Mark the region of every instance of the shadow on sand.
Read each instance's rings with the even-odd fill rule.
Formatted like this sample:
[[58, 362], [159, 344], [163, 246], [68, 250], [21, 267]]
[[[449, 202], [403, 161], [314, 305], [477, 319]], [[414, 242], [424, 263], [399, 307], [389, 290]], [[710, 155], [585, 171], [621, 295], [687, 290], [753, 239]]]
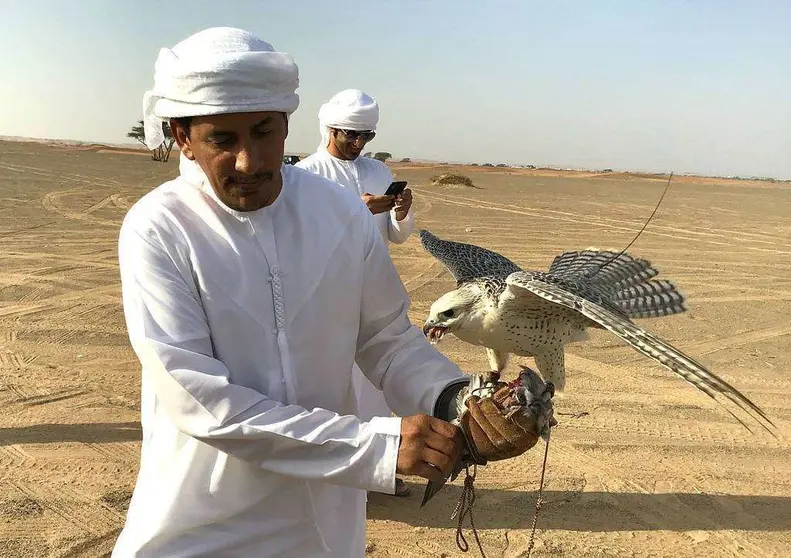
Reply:
[[[718, 530], [771, 531], [791, 531], [791, 498], [766, 496], [672, 493], [655, 494], [558, 491], [544, 490], [545, 502], [541, 509], [538, 524], [539, 529], [597, 532], [669, 530], [673, 531]], [[425, 484], [409, 483], [411, 494], [407, 499], [380, 494], [369, 493], [368, 518], [394, 520], [416, 527], [457, 528], [457, 519], [450, 518], [461, 494], [461, 484], [458, 479], [454, 484], [445, 486], [424, 508], [420, 508]], [[533, 518], [537, 491], [502, 490], [476, 487], [473, 511], [476, 526], [480, 529], [529, 529]], [[465, 526], [469, 526], [469, 518], [465, 518]]]
[[139, 423], [132, 422], [124, 423], [96, 423], [74, 424], [42, 424], [20, 427], [0, 428], [0, 446], [20, 444], [79, 442], [86, 443], [98, 443], [121, 442], [142, 440], [142, 431]]

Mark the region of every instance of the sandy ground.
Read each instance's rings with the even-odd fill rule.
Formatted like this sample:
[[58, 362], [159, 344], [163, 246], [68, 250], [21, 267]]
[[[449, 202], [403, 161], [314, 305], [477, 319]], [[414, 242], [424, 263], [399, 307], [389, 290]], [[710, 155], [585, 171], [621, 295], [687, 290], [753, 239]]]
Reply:
[[[630, 251], [651, 259], [690, 296], [688, 314], [641, 323], [707, 364], [766, 410], [778, 426], [778, 438], [747, 432], [712, 400], [604, 332], [595, 331], [590, 342], [569, 347], [567, 396], [556, 404], [560, 420], [550, 446], [545, 492], [533, 556], [791, 556], [791, 454], [789, 450], [791, 333], [791, 190], [788, 184], [680, 178], [672, 187], [652, 224]], [[128, 344], [123, 321], [117, 269], [116, 240], [120, 221], [130, 204], [176, 171], [176, 160], [163, 164], [121, 153], [17, 143], [0, 143], [0, 557], [106, 557], [119, 531], [137, 470], [140, 437], [138, 364]], [[396, 174], [413, 184], [418, 223], [442, 237], [475, 243], [497, 250], [526, 267], [544, 269], [560, 251], [592, 246], [623, 248], [642, 225], [663, 190], [663, 178], [497, 169], [464, 169], [478, 187], [429, 187], [427, 178], [448, 167], [394, 166]], [[463, 531], [472, 548], [465, 554], [457, 550], [452, 512], [462, 487], [460, 478], [420, 510], [424, 482], [410, 478], [411, 498], [371, 495], [368, 550], [371, 556], [477, 556], [471, 530]], [[520, 458], [490, 465], [478, 471], [474, 516], [487, 556], [525, 557], [544, 448], [540, 445]], [[452, 287], [452, 279], [412, 238], [391, 251], [413, 300], [412, 319], [419, 324], [435, 298]], [[449, 337], [438, 347], [469, 371], [486, 371], [485, 352]], [[517, 363], [530, 360], [514, 358], [506, 374], [512, 377]]]

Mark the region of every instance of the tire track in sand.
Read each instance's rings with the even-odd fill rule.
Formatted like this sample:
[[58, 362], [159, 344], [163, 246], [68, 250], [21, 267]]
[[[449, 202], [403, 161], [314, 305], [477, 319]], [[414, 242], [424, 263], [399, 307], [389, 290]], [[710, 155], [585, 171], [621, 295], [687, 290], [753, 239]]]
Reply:
[[[689, 343], [684, 346], [683, 351], [693, 357], [709, 355], [725, 350], [732, 349], [765, 341], [784, 336], [791, 335], [791, 324], [781, 323], [757, 329], [720, 337], [716, 339]], [[611, 362], [618, 364], [626, 364], [644, 360], [637, 356], [630, 356], [623, 359], [616, 359]]]
[[[700, 514], [693, 508], [677, 496], [658, 500], [659, 504], [649, 509], [639, 508], [619, 509], [615, 496], [608, 498], [608, 493], [634, 492], [640, 494], [654, 494], [654, 488], [622, 475], [620, 470], [569, 445], [559, 441], [554, 444], [554, 452], [550, 452], [549, 462], [559, 459], [566, 463], [574, 463], [576, 468], [584, 470], [587, 488], [592, 488], [591, 476], [595, 477], [601, 488], [598, 498], [619, 511], [623, 511], [637, 518], [640, 522], [659, 530], [668, 523], [678, 522], [679, 515], [690, 525], [699, 525], [702, 521]], [[716, 522], [708, 519], [705, 531], [716, 531], [719, 540], [710, 539], [706, 549], [706, 556], [733, 556], [731, 549], [736, 546], [761, 550], [738, 532], [719, 530]], [[692, 533], [680, 531], [677, 535], [688, 540], [691, 546], [697, 542]], [[581, 497], [585, 498], [584, 490]]]
[[85, 221], [93, 225], [99, 225], [111, 227], [116, 227], [120, 226], [119, 221], [104, 219], [91, 215], [92, 212], [109, 204], [112, 200], [109, 196], [82, 211], [76, 211], [70, 210], [61, 205], [60, 200], [63, 196], [79, 193], [85, 193], [85, 188], [75, 188], [72, 189], [46, 193], [41, 201], [42, 205], [46, 210], [54, 212], [68, 219]]
[[115, 537], [120, 530], [121, 519], [118, 513], [104, 506], [96, 506], [83, 495], [61, 485], [33, 486], [12, 482], [13, 486], [27, 498], [45, 510], [57, 516], [61, 523], [69, 527], [62, 527], [53, 522], [51, 528], [68, 534], [67, 540], [75, 538], [75, 533], [80, 533], [82, 540], [75, 544], [66, 543], [68, 547], [57, 556], [81, 557], [86, 556], [85, 552], [94, 549]]
[[[14, 304], [0, 308], [0, 317], [23, 316], [31, 314], [53, 309], [60, 304], [77, 301], [87, 297], [105, 296], [118, 293], [118, 285], [108, 285], [75, 292], [69, 292], [52, 296], [39, 303], [32, 303]], [[112, 303], [116, 302], [115, 297], [112, 297]]]
[[96, 536], [92, 536], [85, 540], [67, 548], [59, 553], [55, 554], [53, 558], [107, 558], [112, 549], [117, 538], [121, 531], [120, 526], [103, 535]]
[[[734, 240], [741, 242], [753, 242], [786, 246], [789, 242], [785, 236], [720, 229], [709, 227], [704, 227], [700, 230], [696, 229], [686, 229], [668, 225], [652, 224], [652, 229], [663, 230], [667, 232], [697, 235], [703, 237], [719, 238], [728, 241], [728, 245], [732, 245]], [[444, 201], [450, 201], [461, 200], [472, 203], [477, 207], [483, 204], [496, 208], [520, 210], [525, 212], [540, 213], [540, 216], [554, 215], [572, 218], [573, 222], [586, 224], [595, 222], [601, 226], [616, 225], [623, 225], [623, 219], [609, 218], [600, 216], [582, 221], [573, 219], [579, 219], [579, 214], [570, 212], [548, 209], [537, 210], [514, 204], [506, 204], [458, 196], [448, 199], [446, 195], [438, 194], [437, 197], [444, 197]]]
[[121, 185], [119, 181], [104, 177], [80, 175], [74, 173], [53, 171], [45, 168], [4, 163], [0, 164], [0, 168], [17, 172], [34, 174], [40, 176], [80, 183], [84, 186], [45, 193], [41, 201], [44, 208], [69, 219], [86, 221], [92, 224], [113, 227], [119, 227], [118, 221], [99, 218], [90, 214], [110, 204], [118, 207], [120, 198], [118, 193], [111, 194], [98, 202], [81, 211], [71, 210], [61, 205], [60, 200], [64, 196], [72, 194], [94, 193], [94, 191], [86, 188], [85, 186], [100, 187], [105, 188], [109, 185], [117, 187]]
[[[448, 204], [479, 209], [485, 209], [544, 219], [556, 220], [581, 224], [591, 227], [603, 227], [633, 234], [635, 231], [631, 228], [624, 227], [621, 221], [599, 218], [591, 218], [583, 219], [571, 213], [548, 210], [531, 210], [515, 206], [510, 206], [494, 202], [487, 202], [461, 197], [451, 198], [434, 192], [433, 198]], [[697, 238], [676, 233], [662, 232], [655, 224], [651, 230], [650, 235], [692, 242], [704, 242], [718, 246], [733, 248], [734, 242], [740, 240], [736, 237], [723, 234], [711, 234], [717, 237], [730, 238], [730, 241], [718, 241], [711, 238]], [[791, 256], [791, 251], [757, 247], [753, 246], [741, 246], [747, 250]], [[679, 231], [689, 235], [708, 235], [710, 234], [669, 227], [662, 227], [666, 229]]]
[[98, 260], [76, 256], [70, 256], [56, 253], [40, 252], [26, 252], [6, 251], [2, 254], [6, 257], [17, 260], [32, 260], [36, 262], [47, 261], [53, 264], [61, 262], [65, 264], [73, 264], [81, 268], [90, 267], [102, 269], [118, 270], [117, 263], [105, 260]]
[[416, 286], [408, 287], [413, 283], [423, 278], [433, 269], [437, 267], [437, 261], [432, 261], [423, 271], [409, 278], [403, 282], [405, 288], [410, 295], [415, 291], [434, 279], [438, 278], [442, 274], [442, 270], [438, 270], [439, 274], [435, 271], [433, 275]]
[[7, 163], [1, 163], [0, 168], [22, 173], [28, 172], [42, 176], [76, 182], [80, 182], [90, 185], [99, 185], [110, 184], [118, 186], [122, 184], [117, 180], [105, 177], [82, 175], [74, 173], [57, 171], [47, 168]]

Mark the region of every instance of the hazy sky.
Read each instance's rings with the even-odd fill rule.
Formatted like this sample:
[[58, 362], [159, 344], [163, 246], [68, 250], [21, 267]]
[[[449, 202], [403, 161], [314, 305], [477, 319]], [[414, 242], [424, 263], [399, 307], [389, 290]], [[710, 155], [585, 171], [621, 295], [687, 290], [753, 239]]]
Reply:
[[359, 88], [379, 99], [381, 107], [379, 134], [369, 149], [393, 152], [395, 156], [451, 161], [506, 163], [791, 178], [791, 0], [527, 1], [296, 1], [257, 1], [0, 0], [0, 134], [119, 143], [141, 114], [142, 93], [153, 84], [153, 66], [159, 47], [172, 45], [192, 33], [208, 26], [229, 25], [248, 29], [294, 57], [299, 67], [301, 106], [294, 115], [287, 150], [312, 152], [319, 140], [317, 116], [319, 105], [340, 89]]

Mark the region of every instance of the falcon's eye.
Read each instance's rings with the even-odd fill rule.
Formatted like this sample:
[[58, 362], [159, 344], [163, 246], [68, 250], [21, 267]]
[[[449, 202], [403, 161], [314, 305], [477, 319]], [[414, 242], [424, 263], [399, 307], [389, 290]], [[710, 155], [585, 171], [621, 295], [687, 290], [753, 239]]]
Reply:
[[454, 310], [452, 309], [450, 309], [442, 313], [443, 316], [448, 318], [452, 318], [454, 315]]

